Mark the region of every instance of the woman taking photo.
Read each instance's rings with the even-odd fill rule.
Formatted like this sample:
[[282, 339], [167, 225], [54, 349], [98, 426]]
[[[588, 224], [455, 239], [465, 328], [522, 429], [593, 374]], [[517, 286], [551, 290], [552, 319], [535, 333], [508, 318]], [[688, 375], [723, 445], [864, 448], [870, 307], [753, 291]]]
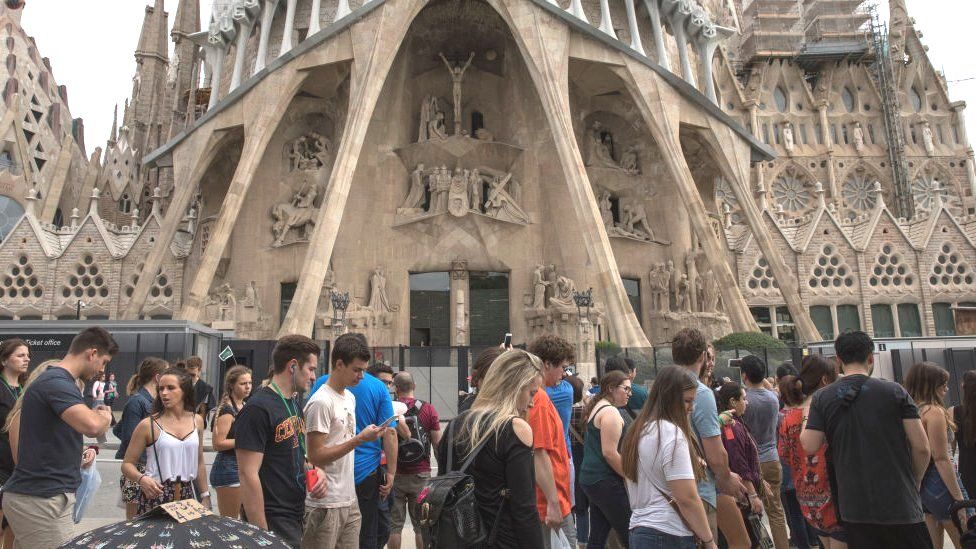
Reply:
[[591, 399], [583, 415], [587, 420], [584, 438], [584, 455], [579, 475], [579, 482], [590, 503], [590, 528], [587, 547], [591, 549], [601, 549], [606, 545], [611, 529], [616, 531], [622, 545], [626, 548], [629, 534], [631, 512], [623, 479], [624, 473], [620, 454], [618, 449], [624, 425], [624, 421], [618, 408], [625, 407], [631, 393], [631, 381], [627, 373], [617, 370], [606, 373], [600, 380], [600, 392]]
[[815, 454], [809, 455], [804, 451], [799, 439], [808, 414], [810, 403], [815, 392], [838, 379], [833, 363], [818, 355], [809, 355], [803, 358], [798, 376], [786, 375], [779, 381], [780, 395], [786, 407], [782, 412], [779, 428], [778, 450], [782, 460], [788, 464], [796, 492], [796, 497], [805, 520], [820, 540], [823, 549], [846, 549], [846, 535], [839, 521], [836, 505], [831, 492], [827, 458], [827, 444], [823, 445]]
[[719, 528], [726, 538], [729, 549], [749, 549], [755, 542], [745, 524], [749, 513], [760, 515], [763, 513], [763, 505], [758, 490], [763, 489], [759, 465], [758, 450], [755, 442], [741, 418], [747, 408], [748, 402], [745, 391], [737, 382], [725, 382], [717, 393], [717, 405], [722, 426], [722, 441], [728, 455], [730, 470], [740, 476], [743, 484], [747, 488], [748, 502], [741, 505], [731, 496], [719, 494], [717, 499]]
[[[209, 489], [206, 482], [206, 472], [203, 455], [203, 421], [194, 411], [193, 380], [185, 371], [170, 367], [160, 375], [157, 387], [157, 394], [151, 415], [141, 421], [135, 430], [126, 451], [122, 466], [122, 473], [129, 480], [137, 484], [141, 490], [137, 514], [142, 514], [162, 504], [183, 499], [196, 498], [209, 506]], [[145, 450], [147, 458], [145, 472], [140, 474], [137, 466]]]
[[217, 417], [213, 425], [213, 447], [217, 454], [212, 465], [210, 476], [210, 485], [216, 489], [218, 508], [221, 515], [237, 518], [240, 510], [240, 483], [235, 452], [235, 440], [226, 438], [238, 413], [251, 392], [252, 386], [251, 370], [243, 366], [233, 366], [225, 375], [223, 391], [218, 408]]
[[[141, 363], [135, 375], [131, 377], [127, 384], [127, 393], [129, 397], [125, 405], [120, 422], [114, 427], [113, 432], [120, 440], [119, 447], [115, 455], [115, 459], [123, 459], [133, 434], [136, 428], [142, 420], [149, 416], [157, 393], [156, 388], [156, 378], [170, 366], [164, 359], [153, 357], [147, 357]], [[122, 496], [122, 500], [126, 507], [126, 518], [131, 519], [137, 514], [140, 492], [139, 485], [127, 479], [123, 472], [120, 476], [120, 488]], [[144, 452], [136, 466], [140, 474], [145, 472], [146, 457]]]
[[[953, 503], [964, 499], [953, 463], [950, 459], [948, 429], [955, 430], [955, 425], [944, 405], [944, 397], [948, 390], [949, 372], [932, 362], [923, 362], [914, 365], [909, 369], [904, 382], [905, 388], [918, 407], [931, 452], [931, 460], [922, 481], [920, 493], [927, 528], [935, 547], [943, 547], [944, 539], [943, 532], [947, 532], [952, 543], [956, 549], [961, 547], [959, 533], [955, 527], [948, 509]], [[967, 519], [965, 510], [959, 510], [959, 517], [964, 525]]]
[[689, 418], [696, 394], [697, 383], [684, 369], [671, 366], [659, 371], [645, 405], [624, 437], [621, 448], [623, 468], [631, 509], [629, 545], [633, 549], [695, 549], [699, 546], [708, 549], [718, 547], [712, 535], [703, 504], [698, 494], [696, 482], [705, 476], [702, 458], [695, 445], [688, 442], [695, 439]]
[[[543, 546], [542, 532], [537, 511], [532, 447], [533, 437], [531, 429], [524, 419], [536, 393], [541, 387], [542, 363], [538, 358], [522, 350], [504, 351], [493, 363], [489, 371], [479, 383], [477, 396], [470, 410], [452, 420], [446, 429], [443, 442], [437, 446], [437, 462], [445, 466], [440, 471], [458, 470], [474, 449], [484, 444], [466, 472], [474, 478], [476, 500], [485, 531], [490, 533], [487, 549], [537, 549]], [[453, 450], [449, 464], [448, 455], [449, 447]]]

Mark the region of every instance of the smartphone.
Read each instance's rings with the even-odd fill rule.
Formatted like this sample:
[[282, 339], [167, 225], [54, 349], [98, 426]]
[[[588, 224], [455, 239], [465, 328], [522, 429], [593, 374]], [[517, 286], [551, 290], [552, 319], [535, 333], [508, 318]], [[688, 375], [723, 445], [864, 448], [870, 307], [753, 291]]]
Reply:
[[511, 348], [512, 344], [512, 334], [510, 333], [506, 333], [504, 339], [504, 346], [506, 349]]
[[395, 420], [397, 416], [395, 415], [389, 418], [382, 423], [382, 424], [378, 425], [379, 428], [384, 428], [389, 427], [390, 424]]
[[305, 479], [307, 491], [311, 492], [317, 483], [318, 481], [318, 473], [316, 469], [310, 469], [305, 471]]

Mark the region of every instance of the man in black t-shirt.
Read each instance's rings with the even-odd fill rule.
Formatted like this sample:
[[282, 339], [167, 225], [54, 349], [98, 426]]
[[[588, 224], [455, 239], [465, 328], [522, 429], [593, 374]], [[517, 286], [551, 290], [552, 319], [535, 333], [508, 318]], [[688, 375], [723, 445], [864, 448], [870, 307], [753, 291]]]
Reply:
[[[306, 336], [288, 335], [279, 339], [272, 355], [273, 376], [270, 384], [253, 392], [233, 423], [230, 438], [234, 438], [241, 486], [242, 518], [253, 524], [272, 532], [296, 549], [301, 544], [306, 493], [305, 427], [301, 412], [300, 395], [308, 392], [315, 377], [320, 347]], [[311, 491], [313, 497], [323, 497], [326, 489], [325, 473], [318, 469], [318, 481]]]
[[832, 488], [847, 533], [849, 546], [854, 549], [923, 549], [933, 547], [924, 520], [918, 489], [930, 458], [928, 443], [916, 406], [905, 390], [896, 383], [870, 377], [873, 366], [874, 343], [866, 333], [858, 331], [843, 334], [835, 340], [835, 350], [846, 377], [815, 392], [809, 409], [807, 422], [801, 436], [802, 447], [809, 454], [814, 454], [827, 442]]

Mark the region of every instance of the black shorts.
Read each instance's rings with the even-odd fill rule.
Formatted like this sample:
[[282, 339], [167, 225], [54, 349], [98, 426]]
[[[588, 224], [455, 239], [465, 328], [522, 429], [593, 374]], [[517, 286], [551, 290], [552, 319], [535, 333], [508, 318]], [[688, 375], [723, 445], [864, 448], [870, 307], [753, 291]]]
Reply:
[[904, 525], [894, 524], [876, 524], [854, 523], [845, 522], [844, 527], [847, 534], [847, 541], [849, 549], [932, 549], [932, 542], [924, 522]]
[[[269, 513], [266, 511], [265, 516], [269, 532], [273, 533], [279, 539], [294, 549], [300, 549], [304, 526], [303, 522], [304, 508], [302, 504], [301, 514], [281, 514]], [[241, 520], [250, 523], [242, 506], [240, 510]]]

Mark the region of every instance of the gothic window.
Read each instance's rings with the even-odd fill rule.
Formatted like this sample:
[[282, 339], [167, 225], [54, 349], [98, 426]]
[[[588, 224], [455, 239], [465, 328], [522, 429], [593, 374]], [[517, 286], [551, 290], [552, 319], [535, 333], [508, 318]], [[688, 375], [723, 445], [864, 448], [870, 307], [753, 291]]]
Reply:
[[871, 307], [873, 329], [875, 338], [887, 338], [896, 337], [896, 332], [894, 324], [894, 317], [892, 312], [892, 308], [890, 304], [872, 304]]
[[777, 86], [774, 90], [774, 99], [776, 107], [779, 112], [786, 112], [788, 107], [788, 98], [787, 94], [785, 90], [782, 86]]
[[849, 87], [844, 87], [842, 94], [842, 100], [846, 110], [849, 113], [853, 112], [855, 107], [855, 100], [854, 95]]
[[911, 103], [913, 108], [914, 112], [920, 112], [922, 109], [922, 98], [916, 87], [912, 87], [909, 94]]
[[869, 280], [870, 286], [877, 288], [901, 287], [912, 286], [914, 282], [914, 277], [909, 265], [899, 253], [895, 251], [893, 244], [887, 242], [882, 244], [871, 273]]
[[6, 238], [17, 222], [24, 214], [24, 209], [17, 201], [7, 196], [0, 195], [0, 241]]
[[[172, 286], [172, 282], [161, 268], [157, 270], [157, 274], [150, 289], [150, 301], [166, 301], [173, 297], [174, 293]], [[142, 272], [144, 268], [144, 263], [140, 263], [135, 272], [130, 278], [125, 290], [126, 297], [131, 298], [139, 281]]]
[[812, 204], [811, 184], [808, 178], [794, 167], [790, 166], [785, 169], [774, 181], [772, 185], [772, 193], [775, 204], [782, 207], [784, 211], [792, 213], [802, 213]]
[[943, 204], [948, 204], [956, 202], [956, 197], [950, 194], [946, 179], [939, 176], [930, 166], [918, 174], [912, 184], [912, 192], [916, 208], [925, 211], [931, 211], [935, 205], [935, 199], [937, 195], [941, 196]]
[[971, 286], [974, 281], [974, 276], [969, 264], [955, 248], [951, 242], [945, 242], [941, 247], [932, 268], [928, 282], [933, 286], [949, 287], [954, 286]]
[[869, 211], [876, 205], [877, 199], [874, 187], [875, 182], [863, 168], [858, 168], [850, 173], [847, 178], [842, 187], [842, 196], [847, 207], [859, 213]]
[[121, 196], [119, 201], [118, 206], [120, 212], [126, 214], [130, 213], [132, 208], [132, 202], [130, 196], [126, 193]]
[[832, 244], [825, 244], [813, 267], [808, 283], [811, 288], [834, 289], [848, 288], [853, 287], [855, 281], [850, 267]]
[[741, 214], [737, 200], [729, 182], [723, 177], [717, 177], [714, 182], [715, 196], [716, 205], [720, 214], [724, 213], [726, 205], [731, 214], [733, 223], [737, 223], [741, 221]]
[[28, 299], [32, 297], [36, 299], [42, 297], [43, 289], [27, 254], [22, 254], [7, 268], [3, 275], [2, 284], [0, 288], [0, 297]]
[[750, 290], [767, 290], [774, 289], [778, 290], [778, 285], [774, 278], [772, 270], [765, 258], [760, 256], [757, 260], [748, 280], [747, 285]]
[[104, 276], [91, 254], [85, 254], [65, 281], [61, 291], [63, 297], [67, 299], [72, 298], [78, 299], [99, 297], [104, 298], [109, 296], [109, 289]]

